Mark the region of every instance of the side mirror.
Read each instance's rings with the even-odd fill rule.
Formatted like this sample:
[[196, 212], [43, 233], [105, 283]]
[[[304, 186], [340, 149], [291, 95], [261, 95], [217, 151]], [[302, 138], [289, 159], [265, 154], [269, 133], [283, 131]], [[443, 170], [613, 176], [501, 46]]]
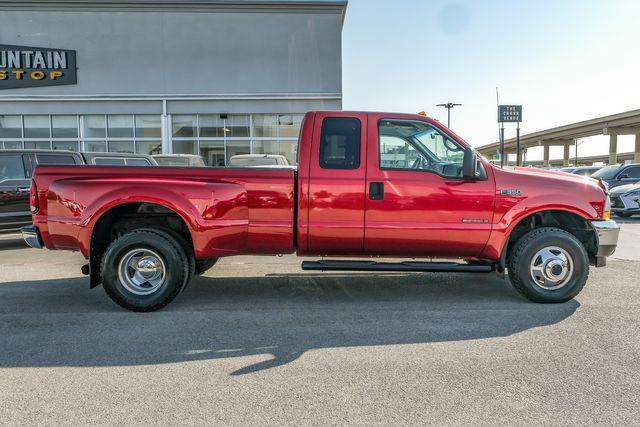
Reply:
[[628, 179], [629, 177], [630, 176], [626, 173], [624, 173], [620, 175], [617, 178], [617, 180]]
[[463, 165], [462, 170], [463, 178], [470, 180], [474, 180], [478, 179], [478, 162], [477, 155], [474, 149], [470, 147], [467, 147], [464, 152]]

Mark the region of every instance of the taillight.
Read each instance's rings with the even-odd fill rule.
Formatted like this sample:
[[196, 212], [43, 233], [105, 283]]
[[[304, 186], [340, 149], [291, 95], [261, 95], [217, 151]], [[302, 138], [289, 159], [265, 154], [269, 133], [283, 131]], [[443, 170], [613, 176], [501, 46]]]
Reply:
[[30, 209], [32, 213], [36, 213], [39, 209], [38, 197], [37, 192], [37, 188], [34, 180], [32, 180], [30, 186]]

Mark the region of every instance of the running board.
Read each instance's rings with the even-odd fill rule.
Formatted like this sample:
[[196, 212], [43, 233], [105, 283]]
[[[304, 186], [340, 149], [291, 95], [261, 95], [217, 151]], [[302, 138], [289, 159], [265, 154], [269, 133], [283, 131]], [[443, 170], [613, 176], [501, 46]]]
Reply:
[[302, 270], [344, 271], [370, 271], [415, 272], [479, 272], [488, 273], [494, 271], [494, 266], [489, 264], [466, 264], [451, 262], [415, 262], [411, 261], [397, 262], [355, 261], [341, 260], [324, 260], [320, 261], [302, 261]]

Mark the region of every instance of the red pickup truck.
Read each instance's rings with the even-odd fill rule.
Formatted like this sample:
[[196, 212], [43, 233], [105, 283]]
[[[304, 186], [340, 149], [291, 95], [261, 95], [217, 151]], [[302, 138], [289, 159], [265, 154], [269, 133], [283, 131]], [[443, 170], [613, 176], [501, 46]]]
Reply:
[[[465, 141], [435, 120], [420, 115], [332, 111], [307, 112], [301, 129], [297, 169], [225, 168], [50, 166], [37, 167], [31, 186], [31, 205], [34, 225], [23, 229], [24, 238], [32, 247], [80, 251], [88, 260], [82, 271], [90, 276], [91, 287], [102, 284], [109, 296], [119, 305], [134, 311], [153, 311], [170, 303], [195, 275], [210, 269], [220, 257], [253, 254], [289, 254], [323, 257], [317, 261], [303, 261], [302, 269], [323, 270], [441, 272], [507, 272], [513, 285], [522, 295], [535, 302], [564, 302], [576, 296], [586, 283], [590, 265], [603, 266], [616, 248], [619, 228], [610, 218], [610, 202], [604, 186], [594, 179], [529, 168], [498, 168], [477, 154]], [[399, 262], [376, 262], [375, 257], [400, 258]], [[437, 258], [454, 261], [411, 261], [416, 258]]]

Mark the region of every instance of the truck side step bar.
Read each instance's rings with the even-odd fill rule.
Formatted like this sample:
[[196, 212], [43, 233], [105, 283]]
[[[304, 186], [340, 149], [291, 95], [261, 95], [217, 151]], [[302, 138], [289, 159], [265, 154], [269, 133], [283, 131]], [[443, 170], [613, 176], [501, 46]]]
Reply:
[[393, 262], [359, 261], [339, 260], [322, 260], [318, 261], [302, 261], [302, 270], [344, 271], [358, 271], [423, 272], [479, 272], [488, 273], [494, 271], [494, 265], [488, 264], [472, 264], [449, 262], [412, 262], [414, 261]]

